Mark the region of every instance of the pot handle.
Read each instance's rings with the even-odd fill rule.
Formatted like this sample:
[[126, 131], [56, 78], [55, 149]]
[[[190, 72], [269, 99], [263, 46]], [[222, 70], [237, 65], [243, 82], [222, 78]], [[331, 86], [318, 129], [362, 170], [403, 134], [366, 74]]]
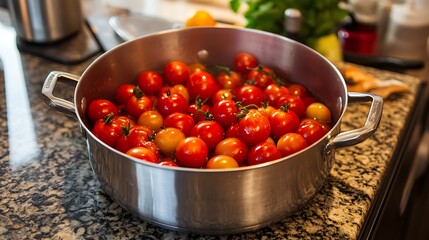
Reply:
[[80, 79], [80, 76], [64, 72], [58, 71], [52, 71], [46, 78], [42, 88], [42, 93], [45, 97], [45, 99], [48, 105], [53, 108], [68, 115], [76, 116], [75, 111], [75, 107], [74, 103], [64, 99], [54, 96], [53, 92], [58, 81], [63, 82], [67, 84], [75, 87]]
[[327, 145], [327, 149], [336, 148], [340, 148], [349, 146], [357, 144], [365, 140], [371, 136], [376, 130], [380, 122], [382, 116], [383, 106], [383, 98], [375, 94], [367, 93], [349, 92], [348, 95], [349, 102], [365, 102], [372, 101], [369, 111], [368, 116], [365, 123], [363, 127], [356, 129], [340, 133], [336, 136], [330, 139]]

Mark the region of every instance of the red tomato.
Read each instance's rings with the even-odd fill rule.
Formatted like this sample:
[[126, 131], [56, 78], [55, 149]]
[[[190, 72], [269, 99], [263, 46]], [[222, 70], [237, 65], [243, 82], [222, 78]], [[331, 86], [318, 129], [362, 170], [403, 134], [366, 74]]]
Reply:
[[258, 65], [257, 59], [252, 55], [248, 53], [242, 52], [240, 53], [238, 53], [234, 58], [233, 64], [235, 69], [236, 70], [241, 73], [246, 73], [251, 69], [257, 67]]
[[242, 141], [240, 139], [236, 138], [232, 137], [234, 138], [226, 138], [217, 144], [216, 148], [215, 149], [215, 155], [226, 155], [231, 157], [240, 165], [242, 165], [245, 161], [247, 157], [248, 152], [248, 148], [246, 144]]
[[187, 108], [186, 112], [192, 116], [194, 118], [195, 122], [198, 122], [206, 119], [206, 115], [210, 115], [211, 113], [211, 106], [205, 103], [206, 101], [201, 100], [198, 96], [195, 100], [195, 103], [189, 105]]
[[185, 136], [189, 136], [192, 128], [194, 127], [195, 123], [195, 122], [194, 118], [190, 115], [189, 114], [176, 112], [169, 115], [164, 119], [164, 126], [168, 128], [169, 127], [171, 127], [179, 129], [183, 132]]
[[158, 98], [157, 106], [157, 110], [165, 117], [175, 112], [182, 112], [182, 113], [186, 112], [188, 105], [185, 98], [180, 94], [175, 94], [168, 92], [164, 94]]
[[134, 92], [134, 90], [136, 86], [131, 84], [122, 84], [122, 85], [118, 87], [115, 93], [115, 100], [120, 104], [125, 104], [130, 97], [133, 96]]
[[126, 109], [127, 111], [132, 117], [137, 118], [144, 112], [153, 109], [153, 103], [151, 99], [143, 94], [143, 92], [138, 88], [137, 87], [134, 91], [134, 95], [129, 98], [126, 104]]
[[90, 120], [94, 123], [101, 119], [105, 118], [108, 114], [118, 115], [118, 109], [115, 104], [110, 101], [106, 99], [94, 99], [96, 100], [92, 100], [88, 106], [88, 108], [87, 113]]
[[164, 156], [171, 156], [173, 155], [178, 144], [181, 140], [185, 138], [185, 136], [182, 131], [176, 128], [167, 128], [160, 130], [155, 136], [154, 141], [163, 155]]
[[148, 140], [149, 141], [145, 141], [140, 144], [142, 145], [140, 146], [145, 147], [152, 151], [156, 156], [158, 160], [159, 160], [161, 156], [160, 151], [158, 147], [155, 142]]
[[147, 94], [154, 95], [156, 95], [161, 89], [163, 85], [163, 79], [161, 75], [154, 71], [148, 70], [140, 73], [137, 78], [137, 84], [142, 91]]
[[115, 116], [110, 120], [112, 120], [112, 124], [114, 124], [118, 125], [122, 128], [131, 128], [135, 125], [135, 121], [129, 117], [125, 116]]
[[285, 134], [290, 132], [294, 132], [297, 128], [300, 123], [300, 120], [296, 114], [292, 111], [287, 111], [277, 110], [268, 118], [270, 123], [271, 129], [271, 135], [274, 139], [278, 139]]
[[209, 169], [224, 169], [235, 168], [239, 167], [239, 166], [235, 159], [229, 156], [225, 155], [217, 155], [211, 158], [210, 158], [206, 164], [206, 168]]
[[253, 147], [249, 150], [247, 162], [250, 165], [254, 165], [263, 163], [267, 162], [281, 158], [281, 154], [278, 148], [273, 143], [267, 142], [265, 141], [258, 144]]
[[222, 100], [213, 105], [212, 109], [212, 113], [214, 120], [224, 127], [228, 127], [238, 122], [237, 114], [241, 111], [237, 108], [236, 103], [234, 100]]
[[252, 146], [262, 141], [265, 141], [270, 135], [271, 129], [269, 119], [264, 116], [256, 110], [251, 109], [249, 113], [238, 122], [239, 133], [240, 139], [242, 139], [247, 145]]
[[302, 98], [303, 98], [309, 95], [308, 94], [307, 90], [304, 86], [295, 83], [288, 86], [289, 91], [291, 95], [296, 96]]
[[178, 165], [173, 161], [161, 161], [159, 164], [159, 165], [173, 167], [178, 167]]
[[310, 145], [322, 138], [325, 134], [325, 130], [321, 124], [314, 120], [310, 119], [304, 119], [299, 125], [296, 131], [296, 133], [297, 133], [303, 136], [306, 141], [308, 145]]
[[304, 116], [305, 114], [305, 110], [306, 108], [304, 103], [300, 97], [289, 95], [284, 95], [286, 96], [281, 96], [278, 100], [277, 104], [277, 108], [287, 107], [287, 109], [295, 112], [300, 118]]
[[231, 90], [237, 87], [242, 85], [242, 78], [240, 74], [235, 71], [231, 70], [226, 70], [228, 71], [221, 71], [216, 77], [216, 79], [220, 86], [224, 89]]
[[265, 67], [260, 66], [260, 67], [252, 69], [247, 75], [246, 78], [247, 82], [249, 82], [262, 89], [263, 91], [268, 85], [276, 83], [275, 82], [275, 75], [272, 69]]
[[244, 85], [240, 87], [235, 89], [234, 92], [236, 97], [236, 101], [238, 101], [242, 102], [242, 105], [245, 106], [252, 104], [256, 105], [257, 106], [262, 106], [263, 103], [265, 99], [265, 96], [262, 90], [256, 86], [252, 85]]
[[122, 128], [123, 130], [123, 135], [118, 138], [115, 144], [115, 149], [125, 153], [126, 152], [130, 149], [135, 147], [144, 146], [144, 142], [148, 141], [149, 137], [147, 129], [145, 126], [137, 125], [131, 128]]
[[289, 95], [289, 89], [284, 86], [280, 86], [277, 84], [274, 83], [267, 86], [264, 91], [264, 94], [270, 106], [277, 106], [277, 102], [280, 97], [283, 96]]
[[214, 150], [216, 146], [219, 142], [223, 140], [224, 136], [224, 131], [221, 125], [218, 123], [214, 121], [206, 120], [204, 120], [199, 122], [191, 129], [190, 136], [198, 137], [202, 139], [206, 144], [209, 151], [210, 151]]
[[233, 138], [231, 137], [239, 138], [239, 124], [237, 123], [238, 124], [233, 124], [229, 127], [228, 127], [226, 132], [225, 134], [225, 138]]
[[203, 101], [207, 101], [211, 99], [214, 94], [219, 90], [219, 85], [218, 87], [217, 83], [211, 74], [207, 72], [197, 72], [193, 74], [192, 74], [187, 82], [186, 86], [188, 90], [191, 100], [195, 100], [198, 97], [202, 99]]
[[229, 99], [227, 100], [232, 100], [234, 97], [233, 93], [230, 90], [226, 89], [220, 89], [222, 90], [218, 90], [212, 98], [211, 101], [212, 105], [214, 105], [219, 102], [219, 101]]
[[100, 119], [95, 123], [93, 128], [92, 131], [95, 136], [103, 142], [108, 145], [112, 147], [115, 145], [118, 139], [122, 134], [122, 130], [121, 126], [116, 123], [112, 121], [113, 115], [109, 115], [104, 118], [105, 119]]
[[295, 133], [288, 133], [284, 135], [277, 141], [277, 147], [283, 156], [287, 156], [297, 152], [307, 147], [308, 145], [306, 141], [302, 135]]
[[179, 142], [175, 151], [176, 160], [179, 165], [186, 167], [197, 168], [201, 168], [205, 166], [207, 159], [208, 155], [208, 151], [207, 146], [203, 140], [197, 137], [188, 137], [183, 139]]
[[154, 163], [158, 163], [158, 159], [154, 153], [149, 149], [145, 147], [136, 147], [127, 151], [126, 154], [139, 159], [142, 160]]
[[167, 63], [164, 68], [164, 75], [166, 82], [170, 84], [171, 85], [181, 84], [185, 84], [189, 77], [190, 73], [189, 67], [184, 62], [180, 61], [172, 61], [168, 63]]

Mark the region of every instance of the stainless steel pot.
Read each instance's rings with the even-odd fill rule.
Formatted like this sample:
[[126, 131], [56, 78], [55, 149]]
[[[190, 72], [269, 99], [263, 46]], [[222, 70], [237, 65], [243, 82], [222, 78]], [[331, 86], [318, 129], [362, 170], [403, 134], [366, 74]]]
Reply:
[[[146, 36], [123, 44], [107, 52], [94, 61], [84, 72], [81, 77], [61, 72], [52, 72], [45, 81], [42, 92], [47, 98], [50, 105], [56, 109], [77, 115], [87, 142], [91, 166], [104, 191], [108, 194], [124, 208], [146, 220], [166, 228], [208, 234], [236, 233], [253, 230], [280, 220], [307, 202], [323, 184], [330, 171], [335, 155], [335, 149], [356, 144], [364, 140], [374, 133], [381, 118], [383, 101], [381, 97], [365, 93], [347, 93], [345, 82], [337, 69], [326, 59], [308, 47], [280, 36], [255, 30], [236, 28], [190, 28], [163, 32]], [[92, 99], [109, 96], [113, 97], [115, 89], [121, 84], [133, 82], [140, 70], [159, 68], [172, 59], [180, 59], [190, 63], [199, 61], [205, 64], [232, 64], [233, 55], [244, 50], [255, 55], [263, 64], [273, 67], [276, 72], [290, 80], [301, 83], [325, 103], [332, 111], [335, 122], [333, 127], [323, 138], [306, 149], [288, 157], [264, 164], [229, 170], [213, 170], [165, 167], [141, 161], [125, 155], [98, 140], [91, 132], [86, 114], [87, 105]], [[349, 101], [358, 102], [372, 102], [365, 125], [361, 128], [340, 133], [340, 123]], [[52, 95], [57, 81], [77, 83], [73, 103]]]
[[9, 0], [8, 2], [12, 24], [15, 28], [18, 36], [26, 41], [38, 43], [50, 43], [61, 40], [78, 32], [82, 28], [83, 20], [81, 5], [81, 0]]

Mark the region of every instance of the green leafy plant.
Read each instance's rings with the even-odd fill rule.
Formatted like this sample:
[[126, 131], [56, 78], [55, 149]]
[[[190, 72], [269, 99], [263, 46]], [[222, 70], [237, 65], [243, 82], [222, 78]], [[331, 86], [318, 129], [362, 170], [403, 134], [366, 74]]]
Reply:
[[295, 8], [301, 11], [304, 18], [301, 30], [301, 35], [308, 45], [312, 45], [312, 42], [319, 37], [332, 33], [342, 19], [343, 19], [347, 16], [347, 12], [339, 7], [340, 0], [230, 0], [230, 7], [234, 12], [238, 12], [242, 4], [246, 4], [247, 8], [244, 13], [247, 22], [245, 27], [262, 30], [279, 34], [284, 34], [284, 11], [289, 8]]

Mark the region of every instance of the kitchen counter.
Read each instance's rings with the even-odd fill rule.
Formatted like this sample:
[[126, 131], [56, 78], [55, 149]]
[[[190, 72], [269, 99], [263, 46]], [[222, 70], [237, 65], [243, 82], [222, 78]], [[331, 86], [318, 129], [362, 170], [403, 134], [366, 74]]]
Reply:
[[[41, 91], [43, 82], [50, 71], [55, 69], [80, 75], [96, 56], [78, 64], [68, 65], [59, 64], [36, 56], [21, 52], [16, 49], [15, 39], [11, 27], [0, 23], [0, 124], [0, 238], [7, 239], [189, 239], [357, 239], [367, 219], [368, 215], [380, 191], [382, 181], [389, 167], [394, 161], [393, 157], [408, 128], [408, 119], [418, 101], [417, 96], [419, 89], [420, 80], [415, 77], [367, 68], [370, 72], [382, 79], [396, 79], [410, 85], [410, 92], [394, 95], [385, 101], [383, 115], [379, 128], [374, 135], [364, 142], [351, 147], [338, 149], [331, 173], [323, 187], [303, 208], [281, 221], [256, 231], [226, 236], [205, 236], [189, 233], [182, 233], [164, 229], [141, 220], [127, 212], [102, 191], [90, 167], [85, 140], [81, 135], [78, 120], [51, 109], [44, 103]], [[353, 105], [349, 104], [342, 123], [342, 131], [361, 127], [365, 120], [368, 108], [365, 104]]]

